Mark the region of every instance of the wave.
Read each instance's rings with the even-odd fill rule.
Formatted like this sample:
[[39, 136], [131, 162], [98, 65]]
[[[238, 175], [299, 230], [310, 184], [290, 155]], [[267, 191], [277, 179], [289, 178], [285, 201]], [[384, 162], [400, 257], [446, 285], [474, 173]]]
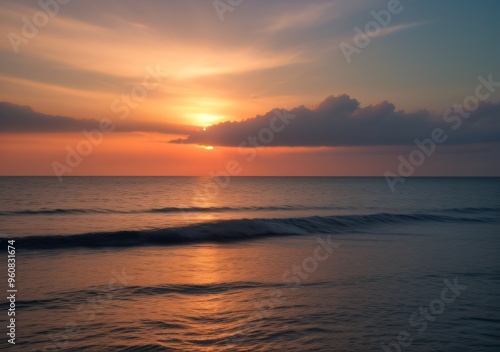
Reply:
[[0, 212], [0, 216], [24, 215], [40, 215], [61, 214], [76, 214], [99, 213], [111, 213], [116, 211], [107, 210], [89, 209], [42, 209], [40, 210], [31, 210], [9, 211], [4, 211]]
[[[199, 213], [222, 212], [260, 211], [283, 211], [306, 210], [353, 210], [357, 208], [351, 207], [325, 206], [310, 206], [292, 205], [290, 206], [263, 206], [231, 207], [173, 207], [155, 208], [139, 210], [88, 209], [47, 209], [31, 210], [9, 211], [0, 211], [0, 216], [31, 215], [43, 215], [86, 214], [121, 214], [154, 213]], [[436, 209], [431, 209], [428, 211], [436, 212], [470, 214], [494, 212], [500, 213], [500, 208], [476, 207], [468, 207], [464, 208]], [[374, 207], [362, 208], [365, 209], [374, 209]]]
[[341, 210], [354, 209], [351, 207], [345, 207], [323, 206], [281, 206], [239, 207], [192, 207], [186, 208], [168, 207], [166, 208], [152, 209], [148, 212], [170, 213], [168, 212], [213, 212], [236, 211], [265, 211], [298, 210]]
[[500, 213], [500, 208], [479, 207], [467, 207], [463, 208], [453, 208], [441, 210], [444, 212], [451, 213], [469, 214], [484, 213], [491, 212]]
[[[89, 233], [85, 234], [65, 235], [32, 236], [15, 238], [23, 249], [31, 249], [86, 248], [125, 247], [167, 245], [204, 242], [225, 242], [273, 236], [305, 235], [312, 234], [331, 234], [351, 232], [363, 232], [375, 226], [387, 224], [433, 222], [458, 223], [474, 223], [497, 222], [499, 218], [483, 217], [458, 217], [446, 215], [424, 214], [420, 213], [410, 214], [400, 214], [378, 213], [380, 214], [360, 215], [318, 216], [299, 218], [269, 219], [242, 219], [224, 220], [179, 227], [148, 230]], [[8, 238], [0, 238], [0, 243], [4, 243]]]
[[112, 213], [121, 214], [144, 213], [155, 213], [198, 212], [202, 213], [207, 212], [227, 212], [250, 211], [263, 211], [314, 210], [344, 210], [355, 209], [351, 207], [318, 206], [269, 206], [259, 207], [189, 207], [185, 208], [181, 207], [172, 207], [156, 208], [141, 210], [123, 210], [101, 209], [47, 209], [31, 210], [9, 211], [0, 211], [0, 216], [27, 215], [35, 215], [80, 214], [103, 214]]
[[[27, 309], [43, 307], [47, 309], [53, 309], [62, 308], [68, 305], [75, 305], [74, 301], [82, 302], [89, 298], [94, 298], [100, 296], [104, 299], [108, 298], [129, 300], [130, 297], [143, 296], [176, 295], [195, 295], [218, 294], [226, 292], [280, 288], [290, 287], [290, 283], [276, 282], [238, 281], [232, 282], [218, 282], [202, 284], [166, 284], [150, 286], [139, 286], [129, 285], [113, 289], [106, 285], [96, 286], [74, 291], [61, 292], [51, 298], [30, 300], [17, 300], [15, 304], [21, 308]], [[332, 284], [323, 281], [321, 282], [300, 283], [302, 287], [325, 287]], [[0, 302], [0, 309], [8, 308], [10, 302]]]

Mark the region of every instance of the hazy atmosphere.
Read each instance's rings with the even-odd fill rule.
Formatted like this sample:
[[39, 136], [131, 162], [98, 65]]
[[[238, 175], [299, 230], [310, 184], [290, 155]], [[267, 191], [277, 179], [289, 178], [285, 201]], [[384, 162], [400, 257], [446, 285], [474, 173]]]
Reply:
[[5, 296], [0, 303], [0, 350], [27, 352], [306, 352], [500, 352], [500, 45], [500, 0], [1, 0], [0, 7], [0, 242], [2, 262], [0, 277]]
[[[0, 43], [0, 159], [3, 175], [205, 175], [225, 169], [228, 160], [236, 160], [242, 165], [240, 175], [362, 175], [383, 176], [386, 171], [396, 172], [400, 155], [407, 159], [419, 140], [431, 139], [433, 128], [442, 128], [447, 137], [425, 162], [415, 168], [414, 175], [499, 175], [500, 137], [500, 47], [496, 44], [500, 26], [496, 18], [500, 8], [498, 1], [309, 1], [234, 1], [232, 5], [223, 1], [60, 1], [45, 8], [33, 1], [5, 1], [0, 12], [0, 31], [5, 34]], [[274, 123], [272, 134], [258, 131], [269, 125], [276, 111], [286, 110], [297, 117]], [[247, 137], [256, 136], [257, 156], [250, 164], [238, 146], [252, 146]], [[76, 168], [67, 164], [68, 149], [84, 155]], [[100, 130], [103, 138], [96, 134], [91, 137], [81, 131]]]

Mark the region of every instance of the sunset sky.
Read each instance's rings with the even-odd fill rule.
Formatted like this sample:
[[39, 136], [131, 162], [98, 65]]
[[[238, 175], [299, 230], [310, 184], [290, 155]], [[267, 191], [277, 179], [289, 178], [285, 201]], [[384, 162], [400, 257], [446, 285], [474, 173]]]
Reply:
[[[401, 156], [406, 159], [417, 147], [414, 139], [427, 140], [435, 128], [442, 129], [448, 138], [416, 168], [414, 175], [500, 175], [500, 47], [498, 43], [500, 3], [496, 0], [470, 1], [401, 0], [390, 18], [384, 17], [392, 1], [245, 0], [233, 7], [238, 1], [105, 0], [40, 1], [51, 5], [44, 11], [36, 1], [13, 0], [0, 3], [0, 175], [55, 175], [54, 164], [67, 175], [207, 175], [226, 169], [231, 161], [237, 161], [239, 175], [362, 175], [383, 176], [386, 171], [396, 172]], [[375, 20], [374, 13], [387, 21], [360, 46], [356, 28], [365, 31], [366, 25]], [[68, 164], [68, 150], [77, 152], [78, 146], [84, 153]], [[454, 109], [465, 101], [473, 106], [462, 115]], [[259, 148], [254, 149], [247, 137], [260, 135]], [[346, 60], [346, 47], [357, 49]], [[102, 129], [101, 135], [81, 132]]]

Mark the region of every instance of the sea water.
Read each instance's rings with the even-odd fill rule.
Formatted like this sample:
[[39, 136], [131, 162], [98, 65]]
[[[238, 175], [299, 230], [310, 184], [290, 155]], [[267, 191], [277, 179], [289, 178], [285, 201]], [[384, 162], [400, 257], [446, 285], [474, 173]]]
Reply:
[[[0, 235], [6, 264], [8, 240], [13, 241], [16, 253], [15, 345], [8, 344], [7, 325], [0, 347], [23, 351], [495, 351], [500, 349], [500, 178], [409, 178], [392, 193], [384, 178], [273, 177], [238, 177], [226, 181], [203, 177], [69, 177], [60, 182], [54, 177], [1, 177], [0, 182]], [[9, 301], [2, 301], [2, 321], [8, 323]], [[7, 265], [0, 275], [7, 289]]]

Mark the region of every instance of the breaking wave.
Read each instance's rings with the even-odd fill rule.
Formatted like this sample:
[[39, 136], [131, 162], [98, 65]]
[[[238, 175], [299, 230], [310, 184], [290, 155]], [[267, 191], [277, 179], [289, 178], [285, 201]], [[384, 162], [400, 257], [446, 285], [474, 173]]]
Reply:
[[[81, 247], [90, 248], [147, 246], [205, 242], [224, 242], [272, 236], [304, 235], [313, 234], [331, 234], [351, 232], [361, 232], [376, 226], [389, 224], [434, 222], [451, 223], [474, 223], [497, 222], [499, 217], [483, 216], [455, 216], [417, 213], [413, 214], [401, 214], [380, 213], [365, 215], [314, 216], [312, 217], [275, 219], [237, 219], [197, 224], [182, 227], [166, 228], [150, 230], [107, 232], [67, 235], [54, 235], [21, 237], [16, 239], [22, 249], [42, 249], [75, 248]], [[1, 243], [5, 242], [8, 238], [0, 238]]]

